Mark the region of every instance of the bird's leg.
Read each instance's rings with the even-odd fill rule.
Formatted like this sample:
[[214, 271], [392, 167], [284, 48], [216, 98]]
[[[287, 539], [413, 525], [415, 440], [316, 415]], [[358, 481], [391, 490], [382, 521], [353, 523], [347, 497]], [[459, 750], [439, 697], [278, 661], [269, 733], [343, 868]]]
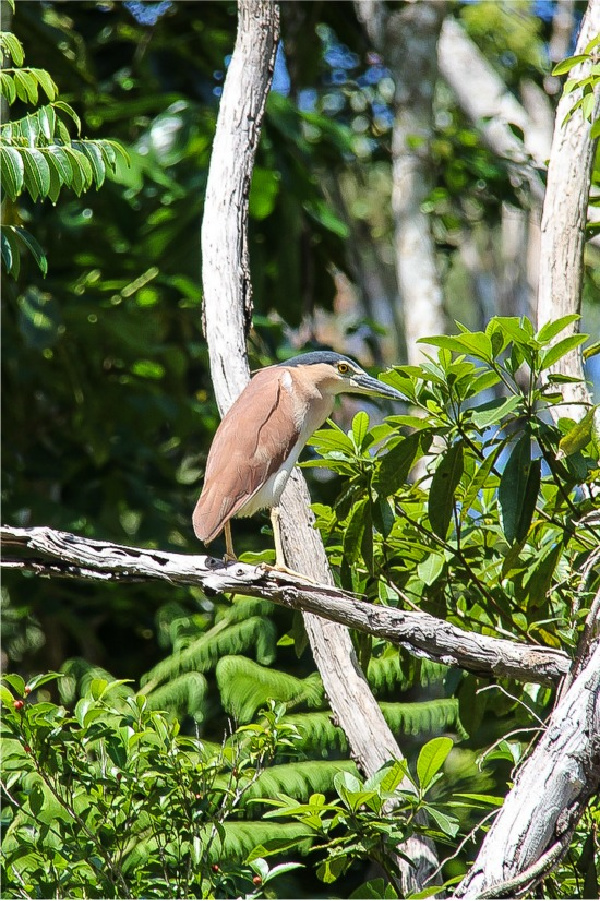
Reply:
[[233, 547], [231, 531], [231, 526], [230, 521], [227, 521], [224, 526], [224, 531], [226, 546], [226, 553], [224, 558], [226, 562], [233, 561], [237, 560]]
[[315, 584], [313, 579], [304, 574], [288, 568], [285, 562], [285, 556], [281, 539], [279, 508], [276, 506], [271, 509], [271, 517], [273, 528], [276, 557], [275, 565], [261, 564], [261, 567], [267, 571], [272, 570], [286, 573], [294, 577], [298, 577], [305, 581]]
[[273, 528], [275, 548], [276, 557], [275, 568], [277, 569], [286, 570], [286, 563], [281, 538], [279, 508], [276, 506], [271, 509], [271, 517]]

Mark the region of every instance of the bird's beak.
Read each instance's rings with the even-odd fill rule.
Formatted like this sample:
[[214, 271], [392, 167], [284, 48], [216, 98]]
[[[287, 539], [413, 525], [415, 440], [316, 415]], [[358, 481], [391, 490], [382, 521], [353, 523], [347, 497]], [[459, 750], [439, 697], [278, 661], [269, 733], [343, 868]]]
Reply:
[[372, 395], [376, 395], [396, 400], [406, 400], [405, 396], [395, 389], [382, 382], [378, 379], [365, 374], [352, 375], [350, 382], [352, 386], [353, 392]]

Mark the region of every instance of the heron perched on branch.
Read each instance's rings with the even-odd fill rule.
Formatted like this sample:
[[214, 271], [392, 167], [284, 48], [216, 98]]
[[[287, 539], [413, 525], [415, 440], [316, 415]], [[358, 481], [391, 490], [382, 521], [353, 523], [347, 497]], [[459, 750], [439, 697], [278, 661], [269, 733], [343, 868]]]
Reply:
[[277, 568], [286, 569], [280, 534], [277, 507], [287, 481], [303, 447], [317, 428], [323, 424], [332, 412], [336, 396], [343, 393], [365, 394], [403, 400], [402, 394], [368, 374], [353, 360], [337, 353], [320, 351], [300, 355], [257, 372], [225, 415], [218, 428], [208, 455], [203, 488], [193, 514], [194, 534], [207, 545], [224, 530], [228, 559], [235, 559], [232, 542], [230, 521], [233, 516], [247, 517], [262, 509], [270, 509], [273, 523]]

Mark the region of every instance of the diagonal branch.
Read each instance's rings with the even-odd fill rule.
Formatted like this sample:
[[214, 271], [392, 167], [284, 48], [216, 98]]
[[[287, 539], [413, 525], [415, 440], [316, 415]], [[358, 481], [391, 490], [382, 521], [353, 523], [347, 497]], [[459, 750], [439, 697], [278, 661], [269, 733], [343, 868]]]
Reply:
[[227, 563], [208, 556], [192, 556], [156, 550], [116, 545], [42, 527], [24, 529], [5, 526], [0, 530], [4, 553], [13, 548], [35, 552], [35, 558], [15, 554], [1, 562], [3, 567], [31, 571], [44, 576], [128, 582], [160, 580], [176, 584], [200, 586], [207, 594], [224, 593], [240, 593], [260, 597], [289, 608], [385, 639], [413, 653], [450, 666], [459, 666], [479, 675], [491, 678], [511, 677], [524, 681], [548, 684], [556, 683], [566, 674], [570, 660], [564, 653], [558, 650], [472, 633], [425, 613], [377, 606], [360, 600], [330, 584], [315, 584], [300, 577], [276, 571], [268, 571], [239, 562]]

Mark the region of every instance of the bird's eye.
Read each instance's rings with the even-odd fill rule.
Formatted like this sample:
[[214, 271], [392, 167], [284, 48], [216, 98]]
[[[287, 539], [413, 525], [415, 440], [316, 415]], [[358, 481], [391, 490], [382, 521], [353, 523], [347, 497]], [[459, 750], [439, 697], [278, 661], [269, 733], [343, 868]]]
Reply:
[[340, 362], [339, 364], [338, 362], [338, 370], [339, 374], [344, 375], [348, 373], [349, 369], [349, 368], [348, 364], [344, 362]]

